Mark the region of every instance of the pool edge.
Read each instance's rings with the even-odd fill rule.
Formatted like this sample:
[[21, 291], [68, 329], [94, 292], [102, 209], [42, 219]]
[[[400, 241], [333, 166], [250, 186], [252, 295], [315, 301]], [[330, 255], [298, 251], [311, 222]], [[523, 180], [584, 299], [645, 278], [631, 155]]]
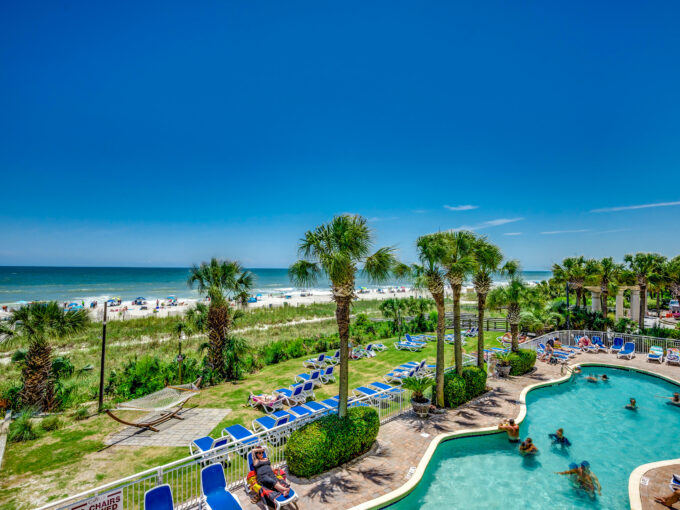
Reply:
[[[382, 496], [353, 507], [349, 510], [372, 510], [384, 507], [401, 500], [413, 491], [422, 478], [428, 465], [432, 458], [436, 449], [443, 441], [447, 440], [476, 435], [485, 435], [499, 432], [497, 427], [482, 427], [473, 429], [466, 429], [456, 432], [442, 433], [434, 437], [425, 451], [412, 476], [400, 487]], [[629, 498], [632, 510], [642, 510], [642, 505], [639, 487], [642, 475], [650, 469], [680, 463], [680, 458], [644, 464], [635, 468], [629, 477]], [[527, 414], [526, 397], [533, 389], [565, 383], [571, 378], [571, 373], [562, 377], [529, 385], [522, 389], [519, 398], [519, 411], [515, 421], [519, 424], [525, 419]], [[569, 366], [600, 366], [638, 372], [663, 379], [676, 385], [680, 386], [680, 381], [658, 373], [647, 370], [624, 365], [596, 361], [590, 362], [573, 363], [575, 364]]]

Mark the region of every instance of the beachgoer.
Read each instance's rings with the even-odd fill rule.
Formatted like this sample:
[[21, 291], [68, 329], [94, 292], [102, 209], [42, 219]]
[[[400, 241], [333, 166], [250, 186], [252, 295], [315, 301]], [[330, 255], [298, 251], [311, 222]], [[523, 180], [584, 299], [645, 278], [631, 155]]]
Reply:
[[604, 374], [601, 376], [601, 380], [604, 382], [608, 382], [610, 380], [606, 374]]
[[573, 480], [574, 475], [579, 487], [592, 495], [594, 495], [596, 489], [601, 496], [601, 486], [597, 477], [590, 470], [590, 466], [588, 461], [583, 461], [580, 466], [573, 468], [574, 464], [570, 465], [570, 469], [566, 471], [555, 473], [561, 475], [569, 475]]
[[509, 441], [513, 443], [516, 443], [520, 441], [519, 436], [519, 426], [515, 423], [514, 419], [509, 419], [502, 422], [498, 425], [498, 429], [506, 431]]
[[581, 374], [582, 372], [582, 371], [581, 367], [577, 365], [573, 368], [572, 372], [576, 374]]
[[680, 393], [676, 392], [675, 392], [672, 397], [663, 397], [669, 399], [669, 404], [672, 405], [680, 407]]
[[280, 483], [271, 467], [270, 459], [264, 457], [264, 448], [260, 447], [253, 449], [253, 465], [258, 483], [268, 489], [278, 491], [286, 498], [290, 492], [290, 488], [286, 487]]
[[626, 404], [625, 408], [631, 410], [637, 410], [638, 408], [637, 409], [636, 399], [632, 398], [630, 398], [630, 400], [628, 404]]
[[680, 501], [680, 490], [674, 490], [673, 494], [663, 497], [654, 497], [655, 502], [659, 503], [669, 508], [673, 508], [673, 506], [676, 502]]
[[588, 382], [597, 383], [599, 379], [598, 379], [597, 375], [588, 375], [586, 378], [586, 379]]
[[533, 455], [538, 453], [538, 449], [533, 443], [531, 438], [528, 438], [519, 445], [519, 450], [522, 455]]
[[564, 436], [564, 432], [562, 428], [560, 428], [553, 434], [549, 434], [549, 438], [552, 439], [554, 444], [560, 444], [564, 446], [571, 446], [571, 442]]
[[554, 348], [553, 347], [554, 343], [552, 339], [550, 339], [546, 342], [544, 351], [540, 358], [541, 361], [547, 361], [549, 362], [554, 352]]
[[588, 346], [591, 345], [591, 341], [588, 336], [584, 336], [580, 338], [577, 344], [578, 346], [579, 347], [583, 349]]

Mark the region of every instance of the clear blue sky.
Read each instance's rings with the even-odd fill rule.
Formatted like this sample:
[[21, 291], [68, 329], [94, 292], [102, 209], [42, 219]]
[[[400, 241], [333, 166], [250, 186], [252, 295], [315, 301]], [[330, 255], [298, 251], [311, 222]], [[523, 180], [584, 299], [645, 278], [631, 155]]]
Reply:
[[[636, 250], [680, 254], [680, 2], [558, 2], [380, 2], [276, 1], [208, 2], [51, 2], [2, 2], [0, 18], [0, 265], [136, 265], [183, 266], [214, 256], [235, 258], [252, 267], [283, 267], [295, 259], [297, 239], [308, 229], [340, 212], [360, 213], [371, 219], [381, 244], [396, 244], [404, 261], [413, 261], [416, 236], [440, 229], [471, 227], [487, 235], [528, 269], [542, 269], [570, 254], [617, 257]], [[592, 210], [662, 203], [673, 205], [596, 212]]]

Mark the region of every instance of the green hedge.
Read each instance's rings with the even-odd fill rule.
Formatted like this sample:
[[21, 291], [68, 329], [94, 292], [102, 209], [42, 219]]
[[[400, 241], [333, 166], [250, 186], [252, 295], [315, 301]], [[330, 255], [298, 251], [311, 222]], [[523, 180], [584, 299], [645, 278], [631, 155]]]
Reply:
[[454, 408], [482, 394], [486, 391], [486, 371], [477, 367], [463, 367], [462, 375], [458, 375], [453, 371], [445, 373], [444, 393], [445, 407]]
[[347, 418], [341, 419], [335, 414], [319, 419], [292, 433], [286, 445], [284, 453], [287, 465], [292, 474], [299, 477], [308, 478], [324, 472], [343, 464], [367, 452], [376, 439], [379, 428], [379, 418], [376, 410], [369, 407], [357, 407], [349, 409]]
[[511, 367], [510, 375], [517, 376], [525, 374], [533, 368], [536, 362], [536, 351], [529, 349], [521, 349], [518, 351], [510, 354], [510, 363]]

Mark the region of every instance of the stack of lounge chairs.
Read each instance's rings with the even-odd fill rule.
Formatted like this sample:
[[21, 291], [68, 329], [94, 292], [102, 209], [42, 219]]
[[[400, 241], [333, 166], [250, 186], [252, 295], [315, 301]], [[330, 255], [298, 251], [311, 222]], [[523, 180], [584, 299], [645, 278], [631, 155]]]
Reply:
[[408, 350], [413, 352], [417, 352], [423, 349], [426, 345], [426, 341], [418, 337], [412, 337], [408, 334], [405, 335], [406, 340], [401, 341], [394, 343], [394, 347], [398, 350]]
[[430, 376], [437, 366], [433, 365], [428, 365], [425, 359], [420, 362], [408, 362], [398, 366], [384, 376], [385, 382], [401, 385], [406, 377], [423, 377]]

